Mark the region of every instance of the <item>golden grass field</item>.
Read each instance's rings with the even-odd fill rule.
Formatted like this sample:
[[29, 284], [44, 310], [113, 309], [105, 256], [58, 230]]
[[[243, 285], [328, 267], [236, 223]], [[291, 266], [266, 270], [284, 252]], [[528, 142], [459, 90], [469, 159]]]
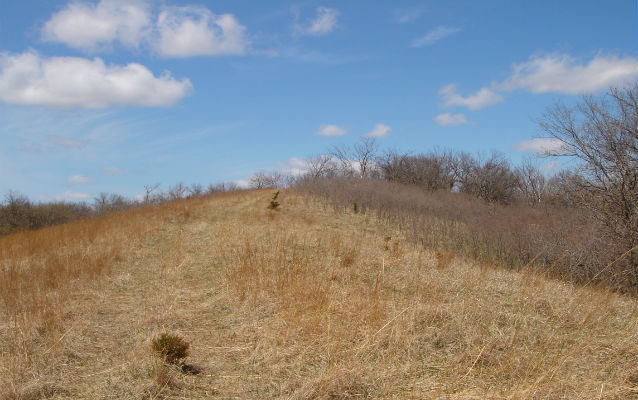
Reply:
[[[638, 395], [638, 316], [635, 299], [599, 287], [579, 286], [549, 279], [529, 271], [516, 272], [474, 263], [449, 253], [435, 253], [405, 241], [400, 231], [368, 214], [334, 213], [331, 208], [287, 190], [280, 195], [281, 210], [267, 210], [273, 190], [229, 193], [177, 202], [0, 238], [0, 399], [80, 398], [101, 399], [217, 398], [222, 399], [335, 399], [358, 398], [448, 399], [635, 399]], [[183, 373], [176, 367], [163, 364], [151, 349], [152, 340], [162, 333], [178, 334], [191, 344], [187, 362], [202, 371], [196, 375]]]

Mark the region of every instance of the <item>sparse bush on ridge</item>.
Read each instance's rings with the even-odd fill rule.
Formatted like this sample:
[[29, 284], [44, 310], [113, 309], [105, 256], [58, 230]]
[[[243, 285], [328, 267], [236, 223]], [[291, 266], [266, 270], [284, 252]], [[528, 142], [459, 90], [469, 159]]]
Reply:
[[418, 187], [377, 180], [366, 180], [347, 178], [334, 178], [317, 180], [299, 181], [297, 189], [304, 193], [323, 198], [337, 210], [342, 212], [352, 210], [352, 205], [357, 204], [358, 211], [370, 213], [400, 226], [410, 240], [426, 247], [443, 251], [452, 251], [485, 263], [500, 265], [510, 268], [533, 267], [550, 275], [575, 282], [586, 282], [593, 278], [621, 290], [635, 293], [637, 287], [635, 278], [626, 260], [621, 260], [606, 268], [613, 261], [629, 249], [600, 236], [601, 226], [581, 209], [572, 209], [550, 204], [534, 207], [521, 203], [502, 205], [482, 201], [464, 193], [441, 191], [430, 192]]

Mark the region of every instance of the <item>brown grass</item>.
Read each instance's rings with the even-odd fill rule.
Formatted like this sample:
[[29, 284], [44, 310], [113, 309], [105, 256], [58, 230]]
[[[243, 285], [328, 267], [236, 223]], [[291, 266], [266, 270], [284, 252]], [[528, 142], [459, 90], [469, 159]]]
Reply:
[[[280, 194], [281, 211], [274, 215], [267, 208], [272, 192], [255, 191], [187, 201], [46, 230], [5, 237], [0, 243], [3, 271], [18, 283], [1, 283], [13, 293], [0, 303], [0, 398], [402, 398], [513, 398], [518, 399], [635, 398], [638, 393], [635, 300], [600, 287], [590, 288], [550, 280], [530, 270], [514, 271], [488, 267], [451, 253], [439, 255], [409, 241], [404, 230], [366, 214], [337, 214], [317, 201], [287, 191]], [[202, 372], [196, 376], [158, 362], [150, 343], [163, 332], [174, 332], [190, 344], [190, 359]], [[65, 276], [59, 279], [36, 277], [52, 264]], [[59, 247], [41, 244], [28, 250], [39, 234]], [[92, 274], [82, 269], [103, 264]], [[61, 254], [78, 254], [60, 262]]]

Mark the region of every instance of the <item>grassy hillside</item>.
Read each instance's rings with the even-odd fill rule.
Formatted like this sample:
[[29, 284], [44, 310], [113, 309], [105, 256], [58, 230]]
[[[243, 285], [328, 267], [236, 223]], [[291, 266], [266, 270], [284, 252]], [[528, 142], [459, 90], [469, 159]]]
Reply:
[[[530, 271], [509, 271], [458, 257], [453, 253], [434, 253], [412, 244], [397, 227], [365, 213], [333, 213], [333, 208], [291, 192], [281, 192], [279, 212], [268, 210], [272, 190], [224, 194], [173, 203], [0, 238], [0, 399], [73, 398], [395, 398], [634, 399], [638, 394], [638, 318], [635, 299], [601, 288], [547, 279]], [[165, 365], [152, 350], [152, 341], [163, 333], [177, 334], [190, 344], [186, 373], [177, 365]]]

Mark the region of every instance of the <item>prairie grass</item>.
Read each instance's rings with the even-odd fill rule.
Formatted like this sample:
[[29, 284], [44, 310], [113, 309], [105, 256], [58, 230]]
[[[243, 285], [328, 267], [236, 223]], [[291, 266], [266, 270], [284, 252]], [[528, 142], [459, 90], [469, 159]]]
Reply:
[[[338, 213], [319, 199], [284, 190], [279, 194], [279, 213], [267, 209], [273, 192], [266, 190], [188, 200], [63, 227], [49, 237], [66, 238], [60, 247], [90, 254], [100, 246], [107, 258], [99, 273], [82, 273], [82, 256], [60, 264], [65, 276], [56, 286], [15, 284], [14, 296], [40, 305], [57, 304], [51, 309], [58, 328], [37, 330], [46, 320], [37, 306], [9, 306], [2, 297], [0, 320], [0, 398], [278, 398], [307, 399], [388, 398], [629, 399], [638, 396], [638, 338], [635, 299], [600, 286], [588, 287], [550, 279], [532, 269], [506, 270], [450, 252], [438, 253], [413, 242], [404, 227], [365, 211]], [[165, 332], [174, 333], [189, 343], [190, 359], [202, 373], [186, 375], [180, 368], [157, 361], [151, 342]], [[8, 249], [26, 247], [46, 230], [5, 237], [1, 262], [24, 258], [43, 266], [55, 250], [12, 252]], [[26, 261], [12, 268], [25, 274], [38, 274]], [[93, 242], [84, 223], [96, 224]]]

